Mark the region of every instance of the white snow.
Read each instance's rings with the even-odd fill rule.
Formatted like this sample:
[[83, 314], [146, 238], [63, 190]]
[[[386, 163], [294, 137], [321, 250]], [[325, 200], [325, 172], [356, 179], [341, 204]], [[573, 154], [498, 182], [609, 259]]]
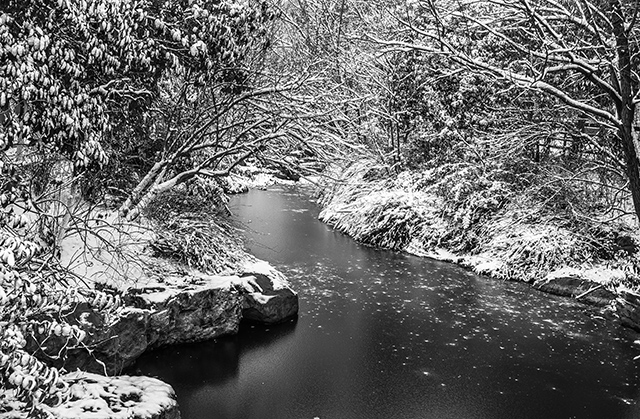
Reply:
[[291, 288], [285, 276], [266, 261], [256, 259], [256, 260], [245, 262], [242, 268], [243, 272], [247, 274], [258, 274], [266, 276], [271, 280], [274, 290], [281, 290], [279, 289]]
[[[71, 399], [56, 407], [42, 406], [43, 410], [53, 418], [64, 419], [127, 419], [131, 418], [150, 419], [158, 416], [163, 412], [176, 407], [175, 393], [171, 386], [157, 379], [148, 377], [130, 376], [107, 377], [95, 374], [78, 371], [62, 376], [70, 385]], [[0, 413], [0, 419], [21, 419], [31, 417], [27, 407], [13, 398], [13, 391], [3, 390], [1, 395], [13, 410], [5, 413]]]

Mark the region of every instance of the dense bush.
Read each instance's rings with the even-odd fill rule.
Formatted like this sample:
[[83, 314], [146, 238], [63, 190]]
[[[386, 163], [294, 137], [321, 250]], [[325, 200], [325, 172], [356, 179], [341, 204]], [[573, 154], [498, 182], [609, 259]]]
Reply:
[[189, 267], [212, 273], [232, 272], [240, 266], [245, 254], [239, 243], [239, 239], [235, 233], [236, 228], [228, 218], [227, 198], [222, 189], [215, 181], [197, 178], [189, 182], [160, 195], [147, 206], [143, 214], [158, 226], [155, 240], [151, 243], [151, 247], [156, 255], [174, 260]]

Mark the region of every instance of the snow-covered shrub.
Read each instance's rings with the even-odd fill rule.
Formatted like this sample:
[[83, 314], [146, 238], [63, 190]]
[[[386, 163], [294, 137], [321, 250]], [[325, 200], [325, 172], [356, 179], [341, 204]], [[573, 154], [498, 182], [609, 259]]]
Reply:
[[5, 388], [13, 388], [18, 397], [35, 408], [42, 402], [50, 404], [59, 403], [66, 399], [68, 386], [60, 376], [60, 372], [34, 356], [27, 349], [28, 340], [36, 347], [45, 347], [50, 339], [62, 339], [62, 348], [83, 346], [88, 334], [81, 325], [70, 323], [67, 315], [73, 312], [77, 305], [84, 304], [93, 309], [104, 311], [116, 310], [121, 304], [117, 297], [77, 285], [75, 279], [57, 263], [57, 249], [46, 245], [39, 237], [38, 221], [49, 216], [40, 212], [42, 208], [35, 206], [21, 177], [21, 171], [12, 164], [0, 160], [0, 381]]
[[161, 194], [148, 205], [144, 213], [157, 227], [156, 237], [151, 246], [156, 255], [172, 259], [191, 267], [207, 272], [218, 273], [228, 269], [232, 270], [240, 263], [243, 253], [233, 232], [234, 228], [224, 220], [228, 214], [227, 197], [217, 183], [209, 180], [197, 178], [185, 184]]

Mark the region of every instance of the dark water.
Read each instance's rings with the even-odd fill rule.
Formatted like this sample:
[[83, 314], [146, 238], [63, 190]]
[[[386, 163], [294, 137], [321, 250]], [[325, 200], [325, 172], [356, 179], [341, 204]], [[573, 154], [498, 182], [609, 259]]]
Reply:
[[640, 384], [636, 356], [640, 351], [631, 334], [569, 300], [544, 295], [523, 285], [485, 279], [448, 264], [361, 246], [317, 221], [317, 208], [293, 190], [275, 191], [255, 191], [233, 198], [230, 208], [247, 227], [251, 252], [284, 270], [300, 294], [300, 316], [297, 321], [266, 328], [243, 325], [239, 335], [205, 343], [169, 348], [148, 354], [136, 365], [137, 372], [157, 376], [174, 385], [184, 419], [357, 418], [511, 419], [516, 418], [640, 418]]

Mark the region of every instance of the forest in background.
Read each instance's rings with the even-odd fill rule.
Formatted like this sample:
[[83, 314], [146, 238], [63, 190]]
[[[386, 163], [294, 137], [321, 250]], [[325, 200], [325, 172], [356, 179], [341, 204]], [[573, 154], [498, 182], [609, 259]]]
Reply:
[[[388, 64], [384, 114], [376, 111], [376, 131], [368, 135], [382, 163], [363, 176], [363, 167], [350, 172], [354, 185], [329, 192], [324, 205], [337, 201], [338, 209], [325, 215], [324, 220], [366, 243], [405, 250], [416, 237], [424, 248], [441, 247], [461, 255], [478, 254], [502, 260], [486, 272], [500, 278], [533, 281], [561, 267], [598, 266], [623, 271], [618, 279], [632, 287], [637, 282], [636, 237], [637, 215], [634, 201], [637, 154], [635, 150], [635, 104], [637, 97], [635, 5], [619, 3], [599, 6], [586, 2], [466, 2], [462, 4], [427, 2], [412, 2], [397, 9], [391, 23], [366, 35]], [[371, 203], [365, 198], [375, 190], [392, 190], [396, 195]], [[614, 17], [626, 22], [624, 32], [617, 33]], [[416, 192], [432, 202], [413, 204]], [[437, 214], [428, 213], [435, 206]]]
[[[408, 194], [370, 203], [358, 217], [372, 228], [349, 232], [362, 242], [403, 250], [416, 236], [425, 247], [435, 246], [470, 254], [493, 250], [490, 238], [499, 237], [512, 252], [498, 276], [511, 279], [527, 272], [527, 281], [561, 266], [596, 264], [623, 270], [625, 287], [637, 286], [637, 225], [640, 212], [640, 171], [635, 107], [638, 100], [638, 4], [628, 1], [591, 2], [582, 0], [451, 1], [257, 0], [233, 1], [180, 0], [10, 0], [0, 7], [0, 203], [2, 207], [0, 312], [2, 333], [0, 368], [3, 386], [18, 389], [18, 395], [34, 406], [62, 401], [66, 387], [55, 369], [24, 351], [29, 338], [40, 342], [52, 334], [67, 336], [69, 345], [82, 345], [85, 331], [64, 321], [68, 309], [82, 302], [104, 310], [116, 310], [120, 303], [117, 292], [97, 291], [71, 275], [59, 262], [61, 241], [70, 234], [91, 234], [109, 211], [132, 223], [146, 213], [161, 219], [159, 202], [179, 205], [186, 193], [195, 207], [209, 205], [223, 212], [227, 176], [246, 164], [277, 169], [289, 177], [319, 173], [300, 163], [311, 160], [331, 169], [319, 175], [350, 176], [344, 183], [326, 187], [325, 201], [337, 195], [347, 203], [368, 194], [400, 189]], [[419, 191], [432, 198], [432, 216], [417, 210], [404, 198]], [[504, 236], [511, 231], [527, 231], [519, 237]], [[215, 272], [216, 262], [200, 267]], [[428, 230], [435, 219], [441, 228]]]

